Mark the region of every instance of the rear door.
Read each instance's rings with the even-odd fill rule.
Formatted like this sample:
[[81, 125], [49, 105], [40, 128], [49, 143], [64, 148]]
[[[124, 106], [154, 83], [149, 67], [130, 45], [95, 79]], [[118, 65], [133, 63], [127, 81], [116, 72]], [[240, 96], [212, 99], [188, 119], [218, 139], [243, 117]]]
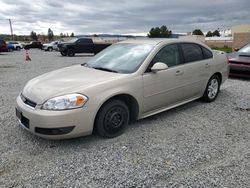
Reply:
[[212, 54], [209, 50], [196, 43], [181, 43], [180, 46], [183, 54], [184, 60], [183, 71], [183, 78], [185, 87], [183, 87], [183, 91], [184, 99], [190, 99], [192, 98], [202, 96], [204, 87], [207, 83], [207, 81], [210, 75], [210, 70]]
[[79, 53], [93, 53], [94, 51], [93, 47], [94, 49], [94, 47], [92, 39], [88, 38], [82, 38], [76, 41], [76, 52]]

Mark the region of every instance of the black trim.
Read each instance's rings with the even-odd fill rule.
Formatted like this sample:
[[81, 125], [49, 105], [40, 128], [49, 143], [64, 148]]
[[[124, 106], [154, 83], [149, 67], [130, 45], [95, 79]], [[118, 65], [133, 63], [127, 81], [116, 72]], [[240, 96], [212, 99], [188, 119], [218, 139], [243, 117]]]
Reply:
[[22, 114], [16, 107], [16, 115], [20, 121], [25, 127], [29, 129], [30, 125], [29, 127], [29, 119], [22, 115]]
[[69, 126], [67, 127], [51, 128], [47, 128], [35, 127], [35, 132], [40, 134], [47, 135], [62, 135], [70, 133], [75, 127], [76, 126]]

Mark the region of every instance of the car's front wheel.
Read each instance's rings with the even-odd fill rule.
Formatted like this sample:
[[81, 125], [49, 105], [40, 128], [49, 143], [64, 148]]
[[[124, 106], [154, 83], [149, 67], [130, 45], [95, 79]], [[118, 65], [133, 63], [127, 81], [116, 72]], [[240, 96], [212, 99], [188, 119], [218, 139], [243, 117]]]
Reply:
[[218, 95], [220, 88], [220, 79], [217, 75], [213, 75], [209, 80], [205, 91], [203, 95], [203, 97], [202, 97], [205, 102], [213, 102], [216, 98]]
[[54, 48], [50, 47], [48, 49], [49, 52], [53, 51], [53, 49]]
[[67, 54], [67, 53], [63, 51], [61, 52], [60, 52], [62, 56], [66, 56]]
[[17, 46], [16, 49], [18, 51], [22, 50], [21, 49], [21, 47]]
[[95, 122], [95, 126], [96, 130], [99, 135], [104, 137], [111, 138], [121, 135], [128, 124], [129, 122], [129, 110], [127, 106], [123, 101], [117, 100], [111, 100], [102, 106], [97, 115]]

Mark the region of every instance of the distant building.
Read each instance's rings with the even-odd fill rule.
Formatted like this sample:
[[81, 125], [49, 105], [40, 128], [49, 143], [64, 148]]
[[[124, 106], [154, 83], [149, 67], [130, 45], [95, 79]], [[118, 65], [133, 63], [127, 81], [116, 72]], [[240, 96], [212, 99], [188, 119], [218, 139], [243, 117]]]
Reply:
[[224, 29], [219, 31], [221, 37], [232, 37], [232, 33], [231, 29]]
[[180, 39], [187, 40], [197, 40], [201, 42], [205, 42], [205, 36], [199, 35], [191, 35], [187, 34], [186, 36], [179, 36]]
[[232, 26], [231, 30], [232, 34], [233, 37], [235, 33], [250, 33], [250, 24], [244, 24], [240, 25]]

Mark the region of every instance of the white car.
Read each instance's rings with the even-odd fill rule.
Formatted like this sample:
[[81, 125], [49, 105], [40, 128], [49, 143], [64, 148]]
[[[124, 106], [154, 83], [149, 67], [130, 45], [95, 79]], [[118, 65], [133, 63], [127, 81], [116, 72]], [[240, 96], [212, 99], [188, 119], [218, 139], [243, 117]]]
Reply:
[[58, 41], [54, 41], [50, 43], [47, 43], [43, 44], [42, 50], [49, 51], [58, 50], [57, 44], [58, 46]]

